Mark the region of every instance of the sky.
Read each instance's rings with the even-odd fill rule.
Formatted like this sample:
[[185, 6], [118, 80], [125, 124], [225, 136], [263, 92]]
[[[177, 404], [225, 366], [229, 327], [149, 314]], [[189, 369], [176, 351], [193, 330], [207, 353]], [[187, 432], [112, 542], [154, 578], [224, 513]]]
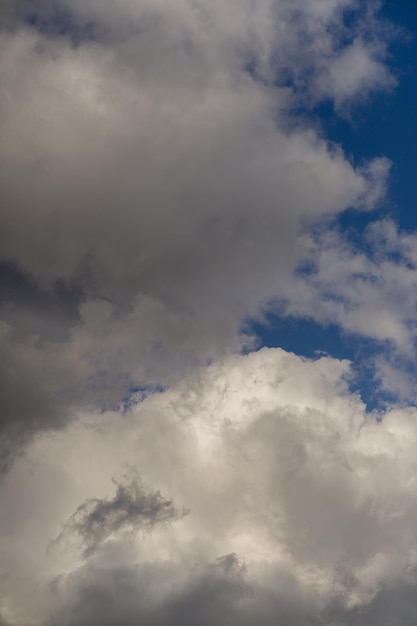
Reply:
[[417, 607], [417, 394], [417, 226], [415, 173], [417, 124], [417, 5], [410, 0], [176, 0], [4, 0], [0, 6], [0, 345], [0, 626], [304, 626], [414, 626]]

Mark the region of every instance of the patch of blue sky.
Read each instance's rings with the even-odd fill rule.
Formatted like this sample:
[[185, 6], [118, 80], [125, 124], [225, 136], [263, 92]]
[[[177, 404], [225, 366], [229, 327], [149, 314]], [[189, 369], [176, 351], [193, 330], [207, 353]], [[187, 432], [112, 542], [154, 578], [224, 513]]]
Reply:
[[[402, 229], [417, 229], [417, 190], [415, 168], [417, 157], [417, 3], [413, 0], [403, 0], [395, 2], [391, 0], [382, 6], [382, 15], [400, 28], [390, 42], [388, 64], [397, 80], [397, 85], [393, 91], [375, 93], [360, 105], [351, 110], [349, 116], [336, 115], [331, 102], [321, 103], [312, 113], [318, 120], [326, 137], [341, 146], [356, 165], [360, 165], [365, 161], [382, 155], [391, 160], [392, 166], [387, 197], [380, 211], [390, 214]], [[374, 214], [364, 215], [353, 211], [349, 211], [340, 217], [340, 225], [347, 226], [351, 223], [361, 229], [366, 220], [375, 218]]]
[[265, 346], [281, 348], [285, 350], [310, 359], [317, 359], [323, 356], [349, 360], [352, 364], [351, 375], [348, 381], [351, 391], [359, 394], [368, 411], [378, 411], [395, 402], [396, 398], [392, 393], [381, 389], [377, 376], [375, 365], [375, 360], [385, 351], [379, 343], [352, 333], [346, 333], [333, 324], [325, 326], [310, 320], [291, 317], [287, 318], [274, 313], [268, 312], [263, 322], [253, 320], [248, 322], [245, 332], [256, 335], [258, 339], [258, 348]]

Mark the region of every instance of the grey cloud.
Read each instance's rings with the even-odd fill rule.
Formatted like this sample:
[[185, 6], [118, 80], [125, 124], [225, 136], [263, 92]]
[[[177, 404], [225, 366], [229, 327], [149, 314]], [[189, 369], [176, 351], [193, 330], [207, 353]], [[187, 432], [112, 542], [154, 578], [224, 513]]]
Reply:
[[[369, 604], [359, 609], [347, 610], [337, 604], [323, 611], [314, 606], [308, 596], [301, 593], [291, 576], [284, 575], [276, 581], [274, 590], [269, 590], [258, 586], [251, 581], [244, 565], [235, 554], [228, 554], [190, 573], [190, 578], [184, 583], [175, 582], [176, 574], [168, 564], [163, 568], [150, 564], [137, 568], [93, 569], [80, 573], [76, 580], [66, 581], [69, 601], [66, 607], [48, 622], [48, 626], [62, 625], [67, 626], [109, 626], [115, 623], [125, 626], [132, 626], [139, 622], [145, 626], [171, 626], [177, 624], [191, 626], [197, 623], [203, 626], [251, 626], [255, 622], [261, 626], [301, 626], [330, 624], [337, 626], [365, 625], [370, 626], [393, 626], [397, 624], [408, 626], [414, 625], [416, 605], [414, 584], [407, 584], [382, 591]], [[156, 578], [168, 589], [166, 597], [154, 596], [151, 587]]]
[[84, 556], [91, 556], [102, 546], [104, 542], [114, 535], [128, 531], [135, 531], [141, 529], [150, 529], [158, 525], [173, 521], [184, 515], [185, 511], [177, 510], [171, 500], [167, 500], [158, 492], [147, 492], [137, 479], [133, 479], [125, 484], [115, 482], [117, 489], [115, 496], [112, 500], [93, 498], [89, 499], [79, 506], [77, 510], [66, 524], [62, 534], [57, 541], [75, 533], [81, 538], [84, 549]]
[[14, 337], [12, 328], [4, 322], [0, 325], [0, 342], [2, 357], [0, 365], [0, 473], [8, 469], [15, 456], [34, 434], [40, 430], [59, 427], [66, 423], [68, 407], [66, 402], [55, 392], [61, 376], [65, 376], [65, 372], [57, 370], [53, 354], [44, 352], [35, 339], [27, 342], [20, 341]]
[[[167, 311], [160, 301], [147, 297], [139, 298], [131, 311], [124, 314], [116, 313], [109, 301], [95, 300], [85, 303], [77, 310], [77, 299], [50, 295], [39, 299], [37, 292], [23, 287], [18, 295], [16, 286], [11, 285], [15, 298], [5, 303], [0, 328], [0, 341], [2, 356], [0, 367], [0, 471], [4, 472], [34, 434], [45, 429], [60, 429], [81, 409], [89, 406], [116, 407], [138, 387], [152, 388], [174, 384], [190, 366], [218, 358], [230, 351], [240, 350], [243, 345], [250, 345], [250, 337], [240, 336], [232, 318], [222, 313], [212, 317], [209, 311], [197, 321], [194, 315]], [[220, 344], [213, 345], [211, 339], [214, 331]]]
[[336, 624], [341, 624], [348, 626], [363, 626], [372, 625], [395, 626], [400, 623], [403, 626], [412, 626], [415, 622], [415, 615], [417, 607], [416, 602], [416, 582], [400, 586], [396, 586], [380, 593], [370, 605], [343, 616], [343, 620], [339, 619], [335, 619]]
[[[4, 319], [13, 327], [40, 336], [38, 369], [42, 369], [42, 350], [56, 354], [58, 370], [67, 371], [66, 389], [76, 389], [85, 402], [118, 403], [132, 386], [167, 385], [190, 365], [207, 362], [243, 346], [239, 333], [246, 318], [257, 316], [267, 301], [280, 293], [298, 259], [296, 240], [301, 223], [337, 213], [352, 205], [370, 209], [381, 188], [382, 178], [354, 169], [347, 158], [297, 119], [299, 100], [295, 89], [280, 86], [272, 76], [286, 70], [310, 74], [312, 62], [319, 73], [339, 44], [336, 34], [346, 3], [272, 1], [195, 3], [184, 0], [173, 5], [165, 2], [64, 2], [21, 2], [1, 4], [8, 26], [1, 31], [2, 94], [0, 105], [2, 131], [0, 183], [2, 198], [1, 259], [32, 283], [37, 296], [23, 301], [9, 292]], [[75, 296], [65, 301], [66, 310], [53, 311], [57, 299], [39, 295], [59, 291], [60, 284]], [[83, 25], [101, 29], [101, 36], [80, 37], [76, 45], [72, 39]], [[46, 382], [52, 404], [61, 387]], [[375, 16], [368, 14], [365, 21], [372, 32]], [[361, 47], [365, 59], [373, 50]], [[45, 411], [34, 402], [34, 414]]]
[[[339, 211], [357, 201], [367, 184], [340, 154], [331, 153], [325, 144], [304, 130], [286, 137], [285, 115], [277, 126], [275, 110], [291, 108], [288, 89], [259, 84], [246, 70], [239, 49], [263, 38], [273, 39], [281, 17], [285, 24], [286, 3], [261, 2], [259, 8], [231, 3], [230, 10], [218, 2], [212, 10], [197, 11], [184, 2], [169, 10], [163, 3], [126, 3], [115, 10], [110, 3], [72, 3], [73, 11], [113, 23], [113, 18], [135, 18], [141, 27], [120, 44], [88, 42], [74, 50], [65, 39], [45, 37], [29, 27], [3, 36], [5, 77], [12, 99], [3, 99], [2, 114], [5, 129], [3, 193], [5, 198], [3, 255], [42, 280], [75, 279], [82, 289], [121, 303], [142, 292], [178, 308], [202, 311], [212, 299], [234, 313], [237, 307], [248, 313], [277, 286], [272, 284], [294, 261], [291, 246], [299, 220]], [[269, 28], [266, 19], [276, 8], [278, 24]], [[302, 10], [299, 19], [316, 22], [307, 10]], [[18, 111], [9, 104], [14, 101], [27, 102]], [[25, 174], [25, 188], [17, 184]]]
[[[83, 405], [117, 406], [133, 387], [172, 385], [189, 367], [212, 361], [251, 343], [239, 333], [248, 317], [256, 317], [268, 301], [281, 292], [299, 258], [296, 242], [301, 223], [309, 223], [353, 206], [370, 209], [381, 191], [384, 173], [375, 161], [366, 172], [354, 168], [341, 151], [329, 145], [296, 116], [300, 102], [296, 84], [310, 85], [318, 98], [317, 79], [327, 70], [334, 51], [340, 47], [337, 33], [350, 2], [289, 2], [280, 0], [198, 3], [182, 0], [173, 5], [163, 1], [83, 2], [24, 2], [1, 3], [5, 27], [0, 31], [2, 85], [0, 103], [1, 261], [27, 286], [6, 290], [1, 315], [12, 331], [6, 356], [13, 364], [15, 385], [4, 368], [6, 447], [19, 445], [37, 430], [60, 425]], [[361, 89], [365, 75], [374, 88], [381, 88], [382, 52], [377, 65], [371, 44], [361, 46], [363, 68], [358, 85]], [[375, 13], [366, 12], [360, 28], [374, 32]], [[294, 87], [280, 86], [277, 76], [290, 71]], [[19, 357], [30, 352], [29, 365]]]
[[[115, 623], [125, 626], [132, 626], [140, 621], [145, 626], [166, 626], [176, 624], [190, 626], [196, 623], [206, 626], [232, 626], [240, 624], [250, 626], [255, 621], [262, 626], [271, 626], [277, 622], [286, 626], [317, 624], [321, 623], [309, 604], [308, 599], [297, 594], [297, 588], [291, 578], [283, 576], [275, 595], [259, 588], [247, 577], [244, 565], [234, 553], [217, 558], [215, 562], [201, 565], [193, 571], [188, 572], [184, 580], [184, 573], [178, 574], [169, 563], [164, 567], [149, 563], [137, 568], [114, 569], [110, 571], [96, 568], [81, 572], [77, 578], [63, 582], [63, 586], [68, 585], [67, 594], [72, 599], [66, 607], [48, 622], [48, 626], [59, 624], [71, 626], [109, 626]], [[152, 587], [156, 580], [165, 588], [165, 596]]]
[[51, 341], [65, 341], [68, 337], [69, 329], [79, 321], [79, 315], [78, 308], [81, 302], [81, 294], [72, 289], [70, 285], [59, 283], [50, 288], [36, 282], [12, 266], [5, 264], [0, 266], [0, 282], [1, 286], [0, 301], [0, 310], [1, 318], [12, 327], [17, 338], [22, 339], [32, 335], [36, 335]]

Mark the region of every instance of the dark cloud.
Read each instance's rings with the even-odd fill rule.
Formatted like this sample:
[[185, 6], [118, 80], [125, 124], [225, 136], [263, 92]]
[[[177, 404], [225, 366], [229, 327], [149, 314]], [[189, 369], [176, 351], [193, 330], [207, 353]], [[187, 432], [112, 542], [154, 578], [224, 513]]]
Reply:
[[76, 394], [68, 392], [77, 377], [69, 361], [63, 355], [65, 343], [69, 338], [70, 328], [79, 321], [78, 307], [82, 296], [64, 283], [47, 286], [34, 280], [11, 264], [1, 263], [0, 268], [0, 428], [0, 474], [4, 472], [34, 434], [45, 429], [57, 429], [63, 427], [76, 404]]
[[261, 626], [273, 626], [278, 623], [284, 626], [305, 626], [321, 623], [307, 598], [303, 598], [297, 591], [297, 587], [291, 577], [282, 576], [277, 589], [273, 592], [258, 587], [248, 578], [245, 566], [234, 553], [217, 558], [214, 562], [198, 566], [184, 577], [184, 572], [176, 572], [169, 563], [164, 566], [147, 563], [135, 568], [91, 569], [80, 572], [79, 576], [62, 584], [71, 600], [66, 607], [48, 622], [48, 626], [62, 625], [67, 626], [110, 626], [116, 623], [121, 626], [133, 626], [139, 623], [145, 626], [192, 626], [197, 623], [203, 626], [252, 626], [255, 622]]
[[414, 583], [383, 590], [364, 606], [350, 610], [334, 603], [330, 608], [322, 609], [300, 590], [291, 575], [286, 574], [276, 577], [270, 588], [257, 585], [249, 576], [244, 564], [234, 553], [218, 558], [215, 562], [199, 566], [184, 579], [184, 572], [177, 573], [168, 562], [164, 567], [149, 563], [133, 568], [96, 568], [84, 569], [75, 577], [61, 582], [61, 593], [67, 594], [67, 604], [48, 622], [48, 626], [111, 626], [116, 623], [121, 626], [133, 626], [139, 623], [145, 626], [193, 626], [197, 623], [202, 626], [251, 626], [255, 623], [264, 626], [321, 626], [329, 624], [333, 626], [412, 626], [415, 622], [416, 603]]
[[[15, 339], [11, 328], [3, 323], [0, 328], [0, 348], [2, 354], [0, 364], [0, 473], [6, 470], [22, 447], [36, 432], [50, 428], [58, 428], [66, 422], [68, 406], [56, 393], [55, 384], [56, 380], [52, 361], [42, 354], [42, 349], [35, 339], [27, 343]], [[47, 370], [51, 376], [45, 379]]]
[[176, 520], [184, 515], [185, 511], [179, 511], [170, 500], [164, 499], [159, 492], [147, 492], [137, 479], [133, 479], [125, 484], [115, 482], [117, 490], [114, 498], [110, 500], [94, 498], [89, 499], [80, 506], [67, 523], [61, 537], [75, 533], [81, 538], [84, 548], [84, 556], [90, 556], [108, 539], [114, 535], [128, 531], [134, 531], [142, 529], [151, 529], [155, 526]]
[[[412, 626], [415, 622], [415, 617], [417, 609], [416, 593], [417, 589], [416, 581], [397, 586], [382, 591], [369, 605], [346, 614], [341, 622], [336, 620], [336, 624], [343, 623], [343, 626], [366, 626], [370, 625], [387, 626]], [[415, 578], [415, 573], [410, 577]]]
[[40, 284], [11, 265], [5, 263], [0, 265], [0, 310], [2, 319], [11, 326], [16, 337], [22, 339], [31, 335], [39, 336], [52, 341], [66, 341], [69, 329], [79, 321], [78, 307], [86, 296], [78, 292], [68, 284], [58, 282], [52, 287]]
[[[256, 317], [290, 278], [299, 256], [297, 239], [301, 226], [350, 207], [369, 208], [383, 188], [384, 172], [354, 168], [349, 160], [298, 119], [299, 101], [296, 91], [274, 79], [282, 72], [316, 77], [308, 83], [311, 101], [329, 96], [343, 101], [332, 63], [341, 50], [334, 34], [346, 3], [298, 2], [296, 7], [284, 0], [263, 0], [257, 3], [219, 2], [205, 6], [182, 0], [174, 5], [146, 0], [112, 2], [49, 0], [1, 3], [2, 94], [0, 101], [1, 280], [4, 287], [0, 315], [9, 328], [1, 386], [6, 396], [2, 413], [5, 455], [41, 430], [61, 425], [82, 406], [117, 406], [133, 387], [170, 386], [188, 369], [240, 350], [248, 338], [239, 334], [248, 317]], [[375, 88], [385, 88], [389, 79], [383, 64], [383, 42], [376, 57], [371, 41], [355, 47], [355, 63], [362, 68], [358, 81], [349, 75], [350, 93], [363, 92], [364, 75]], [[368, 10], [366, 20], [371, 33], [376, 15]], [[343, 63], [343, 72], [349, 74], [352, 64]], [[300, 41], [309, 42], [307, 51], [300, 48]]]

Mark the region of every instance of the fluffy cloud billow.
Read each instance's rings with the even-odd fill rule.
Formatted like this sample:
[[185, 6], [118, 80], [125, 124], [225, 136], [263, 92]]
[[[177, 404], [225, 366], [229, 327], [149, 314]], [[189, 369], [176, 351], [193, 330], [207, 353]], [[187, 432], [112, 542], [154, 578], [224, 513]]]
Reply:
[[[5, 28], [1, 31], [2, 84], [1, 109], [2, 276], [9, 286], [1, 309], [13, 353], [30, 350], [34, 358], [28, 364], [39, 395], [79, 406], [79, 401], [117, 403], [133, 386], [168, 385], [191, 364], [209, 362], [248, 343], [239, 333], [246, 318], [255, 317], [288, 280], [299, 257], [296, 242], [301, 226], [337, 214], [349, 206], [369, 210], [383, 191], [386, 166], [380, 158], [356, 170], [338, 147], [328, 143], [297, 112], [301, 106], [331, 97], [342, 106], [341, 94], [328, 78], [338, 57], [360, 49], [364, 67], [357, 82], [349, 78], [349, 99], [363, 93], [364, 76], [372, 88], [386, 89], [392, 81], [383, 63], [385, 42], [378, 37], [377, 18], [370, 6], [358, 14], [357, 25], [349, 29], [344, 22], [347, 2], [216, 2], [209, 5], [183, 1], [171, 6], [164, 2], [82, 2], [22, 2], [1, 5]], [[16, 414], [4, 408], [5, 441], [24, 439], [25, 422], [33, 424], [29, 411]], [[55, 371], [42, 377], [44, 365], [53, 359]], [[36, 427], [51, 426], [49, 418], [38, 417]], [[10, 456], [9, 442], [3, 455]]]
[[195, 371], [170, 391], [152, 395], [132, 408], [122, 419], [115, 413], [80, 415], [64, 434], [46, 434], [36, 439], [3, 480], [1, 496], [5, 512], [0, 526], [5, 540], [1, 558], [6, 594], [4, 616], [13, 615], [15, 623], [88, 624], [168, 624], [200, 622], [206, 624], [271, 623], [322, 623], [323, 618], [349, 624], [362, 612], [375, 624], [385, 594], [406, 594], [415, 577], [415, 444], [417, 433], [415, 410], [394, 410], [381, 421], [376, 414], [367, 414], [361, 400], [348, 392], [349, 363], [326, 358], [312, 362], [276, 349], [264, 349], [254, 354], [230, 357], [215, 365]]
[[[382, 384], [409, 398], [409, 385], [396, 361], [414, 356], [414, 237], [402, 234], [388, 221], [378, 221], [367, 231], [368, 248], [359, 252], [330, 226], [347, 208], [371, 213], [384, 196], [391, 163], [382, 154], [357, 166], [341, 147], [328, 140], [316, 114], [322, 103], [344, 117], [376, 93], [394, 89], [396, 82], [387, 64], [389, 39], [395, 30], [378, 15], [379, 3], [350, 0], [229, 0], [197, 1], [17, 0], [0, 6], [0, 165], [1, 222], [0, 237], [0, 341], [3, 361], [0, 367], [0, 623], [8, 626], [189, 625], [379, 623], [387, 603], [411, 625], [410, 597], [415, 578], [415, 409], [405, 407], [371, 414], [351, 388], [352, 369], [347, 361], [329, 358], [307, 360], [282, 350], [260, 349], [247, 321], [261, 318], [272, 303], [285, 303], [283, 314], [332, 324], [391, 346], [376, 364]], [[391, 302], [393, 293], [407, 296], [404, 307]], [[312, 271], [299, 272], [306, 262]]]

